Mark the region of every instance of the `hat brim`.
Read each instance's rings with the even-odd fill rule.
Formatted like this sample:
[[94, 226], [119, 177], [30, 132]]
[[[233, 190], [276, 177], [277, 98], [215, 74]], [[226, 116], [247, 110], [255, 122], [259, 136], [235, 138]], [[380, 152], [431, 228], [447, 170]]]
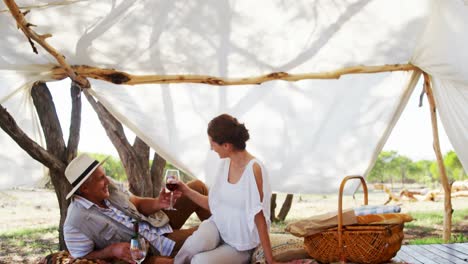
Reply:
[[84, 177], [83, 178], [71, 191], [67, 194], [66, 199], [69, 199], [80, 187], [91, 175], [96, 169], [106, 161], [109, 157], [107, 157], [93, 167], [88, 174]]

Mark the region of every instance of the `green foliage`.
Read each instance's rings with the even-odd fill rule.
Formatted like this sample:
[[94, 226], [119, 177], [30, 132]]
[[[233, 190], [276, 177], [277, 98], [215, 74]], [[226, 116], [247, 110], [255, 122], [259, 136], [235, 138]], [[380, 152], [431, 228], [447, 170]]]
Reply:
[[377, 168], [374, 170], [373, 168], [368, 178], [369, 182], [393, 182], [397, 178], [401, 178], [402, 169], [406, 169], [406, 168], [412, 161], [408, 158], [404, 156], [399, 155], [396, 151], [382, 151], [379, 156], [374, 167]]
[[[413, 161], [409, 158], [394, 151], [382, 151], [380, 154], [368, 176], [367, 181], [375, 183], [377, 182], [382, 183], [396, 182], [409, 183], [419, 183], [428, 186], [439, 182], [440, 177], [438, 165], [436, 161], [426, 160]], [[467, 174], [465, 173], [461, 163], [454, 151], [449, 151], [444, 157], [444, 164], [450, 181], [468, 179]]]
[[[88, 153], [91, 157], [99, 161], [101, 161], [108, 157], [107, 161], [103, 165], [107, 175], [116, 180], [121, 182], [123, 181], [127, 181], [126, 173], [122, 163], [118, 158], [104, 154], [96, 153]], [[181, 171], [181, 180], [185, 182], [195, 179]], [[176, 167], [168, 162], [166, 162], [165, 169], [177, 169]], [[151, 168], [152, 161], [149, 161], [150, 166]]]
[[418, 169], [413, 173], [415, 174], [410, 175], [415, 181], [423, 184], [427, 186], [432, 183], [436, 180], [433, 176], [433, 174], [430, 169], [431, 165], [435, 163], [434, 161], [426, 160], [419, 160], [414, 163], [414, 164]]
[[96, 153], [89, 153], [90, 156], [99, 161], [101, 161], [108, 157], [107, 161], [103, 164], [103, 166], [105, 170], [107, 175], [114, 179], [118, 181], [126, 181], [127, 179], [126, 173], [124, 168], [120, 160], [117, 158], [108, 155]]
[[[180, 180], [184, 182], [187, 182], [195, 179], [195, 178], [183, 172], [183, 171], [176, 167], [172, 164], [166, 161], [166, 166], [165, 164], [164, 170], [171, 169], [176, 169], [180, 170]], [[163, 176], [164, 178], [164, 175]]]
[[466, 179], [466, 174], [463, 169], [462, 165], [458, 157], [454, 151], [449, 151], [444, 157], [444, 163], [446, 167], [449, 179], [454, 180], [462, 180]]

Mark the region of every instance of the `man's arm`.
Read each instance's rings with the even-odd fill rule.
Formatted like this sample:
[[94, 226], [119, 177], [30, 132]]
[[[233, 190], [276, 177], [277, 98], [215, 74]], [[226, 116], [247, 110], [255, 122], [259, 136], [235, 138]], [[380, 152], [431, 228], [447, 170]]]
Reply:
[[99, 259], [109, 259], [116, 258], [124, 260], [130, 263], [133, 263], [130, 253], [130, 247], [129, 243], [119, 243], [113, 244], [101, 250], [93, 251], [94, 247], [94, 242], [87, 237], [74, 227], [65, 225], [64, 228], [64, 236], [67, 247], [72, 257], [76, 258]]
[[93, 251], [83, 257], [83, 258], [90, 259], [111, 259], [115, 258], [126, 261], [126, 262], [130, 263], [134, 263], [133, 259], [132, 259], [130, 251], [130, 244], [127, 242], [123, 242], [119, 243], [115, 243], [101, 250]]

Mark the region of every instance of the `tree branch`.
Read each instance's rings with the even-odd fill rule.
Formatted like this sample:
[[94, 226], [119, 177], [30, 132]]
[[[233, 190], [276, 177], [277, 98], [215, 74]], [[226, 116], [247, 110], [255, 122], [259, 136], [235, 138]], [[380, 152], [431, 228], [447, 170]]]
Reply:
[[120, 122], [116, 119], [103, 107], [101, 103], [95, 101], [95, 100], [85, 89], [84, 93], [88, 101], [91, 105], [97, 114], [99, 119], [105, 130], [107, 134], [116, 148], [118, 152], [123, 151], [127, 152], [132, 148], [127, 139], [124, 132], [123, 127]]
[[76, 155], [80, 138], [81, 114], [82, 105], [81, 98], [81, 89], [76, 83], [72, 82], [70, 91], [71, 95], [72, 108], [71, 111], [71, 118], [69, 131], [69, 135], [67, 147], [67, 162], [70, 162]]
[[0, 105], [0, 126], [16, 143], [34, 159], [38, 161], [48, 168], [52, 170], [60, 171], [64, 171], [66, 166], [62, 161], [58, 159], [53, 155], [48, 152], [33, 140], [28, 137], [17, 124], [14, 119], [3, 106]]
[[166, 162], [166, 160], [160, 156], [155, 152], [154, 151], [153, 161], [151, 166], [150, 171], [151, 180], [153, 184], [153, 197], [157, 197], [158, 196], [162, 186], [163, 173]]
[[37, 54], [37, 50], [32, 40], [33, 40], [41, 46], [50, 54], [54, 57], [62, 68], [71, 79], [76, 82], [80, 84], [80, 86], [88, 88], [90, 85], [88, 80], [75, 73], [68, 63], [66, 62], [65, 57], [56, 50], [46, 42], [46, 38], [53, 36], [49, 34], [40, 35], [31, 29], [31, 26], [36, 26], [26, 21], [25, 16], [28, 12], [22, 13], [14, 0], [3, 0], [8, 7], [12, 15], [16, 21], [19, 28], [26, 36], [31, 44], [33, 51]]
[[[124, 132], [123, 127], [119, 121], [107, 111], [103, 105], [95, 101], [88, 91], [84, 89], [84, 93], [90, 103], [96, 112], [107, 134], [117, 151], [126, 171], [130, 186], [130, 191], [134, 194], [141, 196], [150, 197], [153, 193], [151, 181], [149, 173], [149, 161], [148, 156], [144, 159], [140, 159], [137, 152], [129, 143]], [[140, 147], [143, 142], [135, 144]]]
[[149, 158], [150, 150], [149, 146], [142, 140], [137, 136], [136, 135], [135, 140], [133, 146], [133, 148], [134, 150], [141, 159], [146, 160], [149, 162]]
[[[102, 80], [116, 84], [136, 85], [141, 84], [157, 84], [180, 83], [201, 83], [220, 86], [231, 85], [239, 85], [260, 84], [266, 82], [275, 80], [294, 81], [313, 79], [339, 79], [342, 75], [400, 71], [408, 71], [420, 69], [412, 64], [397, 64], [393, 65], [373, 66], [358, 66], [348, 67], [329, 72], [296, 74], [291, 74], [284, 72], [276, 72], [265, 75], [251, 77], [237, 78], [225, 78], [203, 75], [133, 75], [125, 72], [112, 69], [105, 69], [83, 65], [75, 66], [71, 68], [79, 75], [84, 77]], [[61, 68], [54, 68], [52, 71], [53, 78], [59, 80], [68, 77], [68, 73]]]
[[[40, 120], [42, 129], [45, 136], [47, 148], [49, 152], [57, 157], [63, 158], [66, 150], [66, 148], [61, 127], [60, 122], [58, 118], [53, 100], [49, 90], [45, 83], [35, 83], [31, 91], [31, 95], [33, 99], [34, 104]], [[65, 159], [61, 161], [66, 162]]]

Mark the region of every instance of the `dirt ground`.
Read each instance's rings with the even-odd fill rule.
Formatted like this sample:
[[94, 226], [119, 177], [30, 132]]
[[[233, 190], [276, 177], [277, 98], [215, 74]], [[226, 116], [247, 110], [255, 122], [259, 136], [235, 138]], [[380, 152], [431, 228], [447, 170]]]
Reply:
[[[0, 263], [36, 263], [39, 258], [57, 250], [58, 233], [55, 229], [59, 222], [59, 211], [55, 193], [49, 190], [39, 189], [17, 189], [15, 190], [0, 190]], [[337, 195], [295, 195], [293, 203], [285, 223], [337, 209]], [[420, 211], [443, 211], [443, 201], [431, 202], [415, 202], [403, 201], [401, 204], [402, 212], [408, 213]], [[405, 239], [421, 238], [431, 236], [441, 236], [442, 225], [409, 232], [405, 229]], [[371, 192], [369, 194], [369, 204], [374, 205], [383, 204], [387, 199], [387, 195], [380, 191]], [[19, 235], [12, 239], [10, 234], [19, 230], [30, 229], [44, 229], [49, 228], [46, 232], [37, 236], [26, 235]], [[350, 196], [345, 196], [344, 207], [354, 207], [362, 204], [363, 198], [362, 194], [357, 194], [355, 200]], [[468, 198], [458, 198], [452, 200], [454, 210], [468, 208]], [[468, 234], [468, 215], [463, 223], [454, 227], [453, 232]], [[272, 225], [272, 232], [283, 232], [285, 224]], [[278, 195], [277, 203], [280, 208], [285, 195]], [[188, 225], [197, 224], [196, 218], [191, 218]]]

